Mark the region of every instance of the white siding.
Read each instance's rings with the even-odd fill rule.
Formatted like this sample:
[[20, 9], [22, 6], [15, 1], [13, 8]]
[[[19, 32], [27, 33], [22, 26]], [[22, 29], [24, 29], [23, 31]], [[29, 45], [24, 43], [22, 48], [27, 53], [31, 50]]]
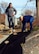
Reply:
[[[8, 26], [9, 26], [8, 19], [7, 18], [7, 14], [5, 20], [5, 25]], [[13, 19], [14, 25], [17, 25], [17, 18], [14, 17]]]

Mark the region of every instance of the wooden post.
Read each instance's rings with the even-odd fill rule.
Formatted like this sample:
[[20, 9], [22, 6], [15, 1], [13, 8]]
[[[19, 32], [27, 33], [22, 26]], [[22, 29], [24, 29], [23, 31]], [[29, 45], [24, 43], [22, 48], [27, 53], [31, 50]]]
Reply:
[[37, 0], [37, 13], [39, 19], [39, 0]]
[[0, 24], [5, 24], [5, 14], [0, 14]]

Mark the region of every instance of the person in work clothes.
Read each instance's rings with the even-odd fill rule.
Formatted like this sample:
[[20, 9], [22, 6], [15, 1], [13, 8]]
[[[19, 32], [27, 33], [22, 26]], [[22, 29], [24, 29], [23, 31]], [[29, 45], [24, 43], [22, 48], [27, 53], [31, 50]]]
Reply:
[[32, 31], [33, 27], [32, 29], [32, 24], [34, 20], [34, 17], [30, 15], [24, 15], [26, 16], [21, 16], [20, 20], [21, 20], [23, 25], [22, 28], [22, 33], [24, 31], [26, 27], [25, 28], [26, 23], [30, 23], [30, 31]]
[[13, 28], [14, 30], [14, 25], [13, 20], [14, 14], [15, 16], [17, 12], [15, 8], [13, 6], [12, 8], [12, 3], [9, 3], [9, 5], [6, 10], [5, 12], [7, 15], [8, 16], [9, 28]]

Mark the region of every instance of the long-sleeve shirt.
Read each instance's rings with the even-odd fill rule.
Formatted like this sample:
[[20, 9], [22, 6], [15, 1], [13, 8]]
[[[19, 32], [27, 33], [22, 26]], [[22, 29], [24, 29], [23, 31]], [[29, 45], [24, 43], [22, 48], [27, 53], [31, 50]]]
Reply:
[[8, 16], [13, 16], [14, 11], [16, 15], [17, 12], [16, 9], [12, 7], [13, 8], [7, 8], [5, 12]]

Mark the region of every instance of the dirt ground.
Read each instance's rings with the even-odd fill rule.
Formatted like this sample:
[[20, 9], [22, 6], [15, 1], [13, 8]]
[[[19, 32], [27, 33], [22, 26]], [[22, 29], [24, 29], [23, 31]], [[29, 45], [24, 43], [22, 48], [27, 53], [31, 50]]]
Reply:
[[28, 37], [25, 38], [25, 44], [22, 44], [23, 52], [23, 54], [39, 54], [39, 30], [37, 31], [31, 32], [30, 36], [29, 34]]

